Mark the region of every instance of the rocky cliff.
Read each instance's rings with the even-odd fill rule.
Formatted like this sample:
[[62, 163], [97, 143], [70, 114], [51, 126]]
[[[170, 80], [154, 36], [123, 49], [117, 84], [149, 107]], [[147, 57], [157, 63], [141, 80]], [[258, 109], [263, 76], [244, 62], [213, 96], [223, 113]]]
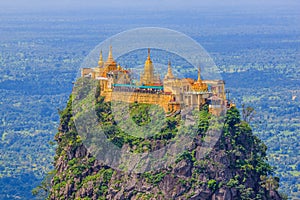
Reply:
[[[266, 146], [253, 134], [248, 124], [240, 119], [239, 111], [235, 108], [228, 109], [224, 122], [221, 135], [211, 151], [203, 157], [200, 152], [208, 125], [207, 120], [212, 117], [205, 107], [198, 114], [197, 129], [191, 147], [178, 155], [175, 162], [167, 167], [142, 173], [135, 173], [113, 168], [96, 159], [86, 148], [77, 132], [72, 115], [71, 99], [65, 110], [61, 112], [61, 119], [59, 131], [55, 138], [58, 144], [55, 159], [55, 172], [51, 182], [51, 189], [48, 199], [169, 199], [213, 199], [217, 200], [244, 199], [281, 199], [276, 190], [278, 186], [278, 179], [271, 176], [272, 169], [266, 161]], [[144, 140], [127, 139], [116, 131], [106, 137], [121, 147], [126, 145], [135, 152], [142, 151], [150, 151], [157, 147], [157, 140], [161, 144], [174, 136], [179, 125], [180, 117], [172, 116], [166, 123], [165, 129], [160, 133], [162, 137], [150, 137]], [[113, 121], [109, 103], [104, 102], [101, 97], [97, 97], [96, 110], [99, 122], [113, 127], [117, 126]], [[148, 116], [137, 112], [147, 112], [147, 105], [134, 105], [132, 114], [137, 123], [145, 123]], [[116, 138], [120, 140], [112, 140], [112, 134]], [[147, 144], [146, 150], [141, 144]]]

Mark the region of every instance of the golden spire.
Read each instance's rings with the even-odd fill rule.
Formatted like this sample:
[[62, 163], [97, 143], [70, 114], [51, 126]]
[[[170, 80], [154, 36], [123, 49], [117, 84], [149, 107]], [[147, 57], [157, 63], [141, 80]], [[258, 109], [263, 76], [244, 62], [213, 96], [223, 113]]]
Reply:
[[107, 60], [104, 65], [105, 67], [106, 72], [112, 71], [117, 69], [117, 64], [113, 58], [112, 53], [112, 46], [110, 46], [109, 52]]
[[112, 46], [110, 44], [110, 48], [108, 56], [108, 60], [114, 60], [112, 54]]
[[150, 55], [150, 48], [148, 48], [148, 55], [147, 60], [151, 60]]
[[98, 60], [98, 65], [99, 67], [103, 67], [104, 63], [103, 59], [102, 50], [100, 52], [99, 62]]
[[[145, 62], [145, 69], [147, 66], [147, 68], [151, 67], [150, 68], [152, 67], [152, 63], [150, 53], [150, 48], [148, 48], [148, 56], [146, 61]], [[150, 67], [150, 65], [151, 65], [151, 66]]]
[[145, 62], [144, 67], [144, 71], [141, 76], [141, 83], [144, 84], [152, 84], [154, 81], [154, 68], [151, 60], [150, 53], [150, 48], [148, 48], [148, 56], [146, 61]]
[[198, 79], [197, 81], [193, 83], [192, 88], [194, 91], [208, 91], [208, 87], [207, 84], [202, 82], [201, 77], [201, 70], [199, 65], [198, 70]]
[[172, 72], [171, 63], [169, 59], [168, 64], [168, 71], [165, 77], [165, 79], [173, 79], [174, 77], [173, 73]]
[[202, 81], [201, 78], [201, 70], [199, 65], [198, 70], [198, 78], [197, 82], [201, 82]]

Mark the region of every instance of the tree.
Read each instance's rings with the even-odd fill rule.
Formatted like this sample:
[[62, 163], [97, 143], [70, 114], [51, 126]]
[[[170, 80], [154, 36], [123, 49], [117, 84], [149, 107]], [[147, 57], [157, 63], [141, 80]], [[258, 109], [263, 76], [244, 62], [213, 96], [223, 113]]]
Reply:
[[235, 125], [240, 123], [240, 115], [239, 110], [235, 107], [230, 108], [227, 112], [226, 115], [225, 123], [228, 124], [229, 127], [234, 127]]
[[242, 118], [245, 122], [249, 123], [253, 120], [253, 116], [254, 117], [256, 113], [253, 107], [247, 106], [246, 108], [245, 104], [242, 104]]
[[279, 186], [279, 179], [278, 177], [274, 177], [272, 176], [268, 177], [264, 175], [261, 175], [260, 178], [262, 182], [261, 181], [261, 185], [265, 188], [270, 191], [271, 190], [277, 190]]

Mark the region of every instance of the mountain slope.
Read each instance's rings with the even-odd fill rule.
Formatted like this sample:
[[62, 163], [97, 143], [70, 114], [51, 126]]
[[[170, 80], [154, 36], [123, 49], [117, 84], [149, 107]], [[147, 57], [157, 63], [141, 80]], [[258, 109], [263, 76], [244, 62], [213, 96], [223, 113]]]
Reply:
[[[59, 131], [55, 138], [58, 143], [55, 159], [55, 172], [51, 182], [51, 189], [48, 199], [225, 199], [281, 199], [276, 190], [278, 186], [278, 179], [270, 176], [272, 169], [266, 161], [266, 146], [253, 134], [247, 122], [241, 121], [239, 112], [236, 108], [232, 108], [227, 112], [222, 132], [215, 146], [206, 156], [202, 157], [200, 150], [209, 125], [208, 120], [214, 117], [208, 113], [206, 106], [197, 114], [197, 128], [194, 140], [190, 148], [180, 154], [172, 165], [162, 169], [140, 173], [132, 173], [114, 169], [99, 161], [88, 152], [76, 130], [72, 115], [72, 97], [65, 110], [61, 112], [61, 119]], [[144, 151], [151, 151], [159, 147], [155, 144], [166, 142], [175, 136], [180, 123], [180, 117], [170, 117], [166, 123], [166, 128], [159, 133], [163, 137], [150, 137], [142, 140], [120, 133], [113, 119], [110, 103], [104, 102], [102, 97], [97, 97], [96, 108], [99, 124], [106, 124], [112, 131], [106, 138], [121, 147], [125, 145], [134, 152]], [[147, 121], [147, 105], [135, 104], [132, 110], [132, 114], [137, 123]], [[146, 144], [148, 148], [144, 148]]]

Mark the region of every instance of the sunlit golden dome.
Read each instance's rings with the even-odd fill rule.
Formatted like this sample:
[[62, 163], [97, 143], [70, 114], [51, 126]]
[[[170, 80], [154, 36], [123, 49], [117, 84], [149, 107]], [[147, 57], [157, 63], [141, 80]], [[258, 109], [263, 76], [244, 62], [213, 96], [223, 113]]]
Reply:
[[118, 64], [117, 69], [117, 70], [121, 71], [119, 70], [122, 70], [122, 66], [121, 68], [120, 64]]

